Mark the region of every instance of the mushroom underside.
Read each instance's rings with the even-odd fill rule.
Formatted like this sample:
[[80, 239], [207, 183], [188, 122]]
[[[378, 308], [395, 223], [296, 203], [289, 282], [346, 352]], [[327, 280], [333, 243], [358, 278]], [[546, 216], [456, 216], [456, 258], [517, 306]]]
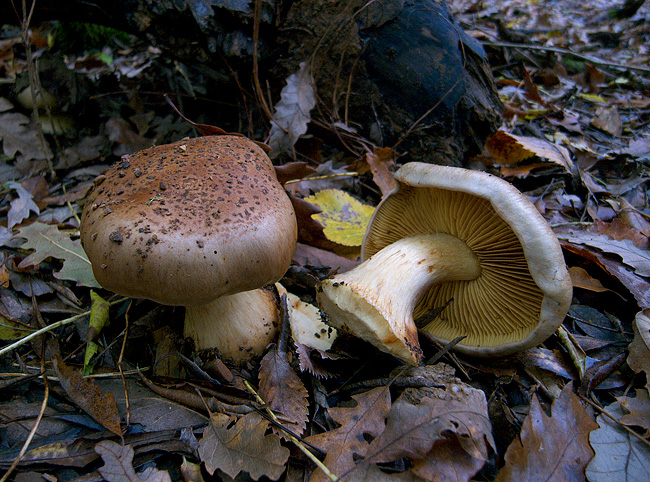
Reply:
[[[385, 200], [368, 231], [364, 250], [369, 259], [351, 271], [334, 277], [323, 284], [323, 289], [330, 294], [335, 286], [355, 294], [349, 296], [350, 310], [331, 300], [342, 295], [320, 294], [320, 302], [336, 326], [343, 325], [362, 338], [373, 340], [377, 346], [400, 336], [386, 336], [386, 327], [397, 324], [414, 325], [402, 332], [413, 332], [415, 320], [425, 320], [432, 312], [437, 314], [421, 328], [443, 344], [460, 336], [466, 337], [457, 346], [457, 350], [476, 355], [505, 354], [535, 346], [553, 333], [562, 319], [571, 297], [562, 292], [555, 297], [542, 290], [531, 273], [525, 249], [517, 235], [495, 210], [489, 200], [468, 193], [434, 188], [415, 188], [402, 184], [399, 190]], [[411, 256], [409, 246], [423, 234], [433, 236], [443, 233], [459, 240], [479, 260], [480, 276], [451, 279], [438, 279], [418, 275], [412, 261], [387, 267], [383, 251], [399, 244], [400, 248], [392, 256], [396, 258]], [[422, 262], [432, 266], [450, 262], [447, 257], [458, 258], [459, 248], [453, 248], [437, 259], [431, 258]], [[366, 314], [374, 310], [370, 329], [366, 315], [354, 317], [353, 310]], [[396, 299], [403, 299], [411, 295], [407, 304], [395, 310]], [[408, 360], [412, 355], [402, 351], [402, 359]]]

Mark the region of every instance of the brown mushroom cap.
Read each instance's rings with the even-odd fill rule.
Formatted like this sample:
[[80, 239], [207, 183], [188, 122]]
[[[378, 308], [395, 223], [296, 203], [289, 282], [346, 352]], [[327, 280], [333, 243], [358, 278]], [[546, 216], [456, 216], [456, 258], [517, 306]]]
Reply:
[[107, 289], [126, 296], [149, 299], [167, 305], [204, 305], [219, 297], [258, 288], [281, 278], [290, 264], [297, 237], [297, 224], [291, 202], [278, 181], [271, 161], [260, 147], [246, 138], [225, 135], [195, 138], [146, 149], [123, 159], [97, 179], [82, 213], [81, 240], [98, 282]]
[[456, 168], [419, 163], [407, 163], [395, 173], [398, 187], [383, 200], [376, 210], [364, 238], [362, 258], [367, 259], [398, 240], [420, 234], [446, 233], [463, 241], [478, 258], [481, 272], [475, 279], [451, 281], [434, 285], [418, 301], [413, 316], [416, 320], [432, 309], [441, 307], [453, 300], [437, 317], [423, 328], [442, 343], [463, 335], [467, 336], [455, 349], [465, 353], [484, 356], [495, 354], [504, 355], [535, 346], [552, 334], [562, 322], [568, 310], [572, 296], [572, 286], [560, 246], [552, 230], [533, 204], [511, 184], [487, 173]]

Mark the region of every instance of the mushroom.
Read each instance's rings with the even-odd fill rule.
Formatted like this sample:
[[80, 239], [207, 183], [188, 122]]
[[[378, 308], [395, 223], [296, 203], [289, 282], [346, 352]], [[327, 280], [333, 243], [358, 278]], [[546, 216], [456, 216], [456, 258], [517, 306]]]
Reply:
[[124, 158], [97, 179], [84, 207], [80, 228], [82, 245], [92, 265], [94, 276], [102, 287], [122, 295], [153, 300], [162, 304], [186, 307], [184, 334], [193, 338], [198, 349], [216, 348], [223, 357], [240, 362], [260, 354], [276, 334], [278, 326], [276, 296], [272, 289], [259, 289], [279, 280], [290, 265], [297, 238], [297, 221], [291, 202], [277, 179], [273, 165], [263, 149], [245, 137], [224, 135], [195, 138], [150, 148]]
[[458, 168], [413, 162], [404, 165], [394, 174], [398, 186], [381, 201], [368, 226], [362, 246], [362, 263], [353, 269], [321, 282], [317, 290], [317, 301], [335, 327], [345, 329], [410, 364], [418, 364], [422, 357], [416, 325], [443, 344], [464, 335], [454, 349], [462, 353], [478, 356], [505, 355], [536, 346], [552, 334], [563, 321], [572, 299], [572, 286], [559, 243], [552, 230], [533, 204], [511, 184], [490, 174]]

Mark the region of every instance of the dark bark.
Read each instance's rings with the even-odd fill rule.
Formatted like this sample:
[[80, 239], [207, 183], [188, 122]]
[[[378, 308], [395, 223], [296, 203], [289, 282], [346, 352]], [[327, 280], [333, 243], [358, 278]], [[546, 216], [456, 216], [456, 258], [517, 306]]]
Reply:
[[[426, 0], [385, 0], [381, 2], [299, 0], [295, 1], [263, 0], [261, 4], [259, 52], [259, 77], [264, 89], [270, 86], [270, 97], [276, 101], [287, 76], [297, 70], [300, 62], [310, 59], [319, 102], [312, 113], [312, 126], [322, 137], [335, 122], [344, 122], [365, 137], [388, 146], [398, 145], [399, 152], [409, 152], [403, 159], [457, 165], [463, 165], [468, 157], [479, 152], [484, 141], [500, 124], [501, 107], [484, 51], [478, 42], [465, 34], [449, 15], [444, 1]], [[210, 78], [219, 90], [207, 93], [213, 98], [223, 93], [231, 103], [238, 96], [237, 108], [219, 113], [214, 121], [227, 130], [249, 125], [259, 134], [269, 122], [260, 112], [254, 93], [252, 70], [254, 16], [255, 0], [96, 0], [91, 3], [79, 0], [39, 0], [31, 25], [53, 19], [93, 22], [121, 29], [140, 36], [190, 67], [195, 79]], [[0, 13], [6, 19], [17, 18], [7, 1]]]

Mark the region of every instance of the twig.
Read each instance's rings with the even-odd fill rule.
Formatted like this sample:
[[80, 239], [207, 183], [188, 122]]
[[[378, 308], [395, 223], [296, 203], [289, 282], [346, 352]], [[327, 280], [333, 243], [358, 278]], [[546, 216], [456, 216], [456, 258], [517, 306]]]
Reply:
[[650, 73], [650, 68], [630, 65], [607, 61], [601, 59], [590, 55], [581, 54], [564, 48], [514, 43], [506, 42], [494, 42], [486, 41], [481, 44], [495, 47], [516, 48], [535, 50], [553, 52], [573, 56], [590, 62], [597, 65], [607, 66], [625, 70], [634, 70], [647, 73]]
[[130, 424], [130, 400], [127, 386], [122, 366], [123, 358], [124, 353], [128, 337], [129, 329], [129, 311], [133, 301], [130, 301], [124, 315], [125, 319], [125, 325], [124, 336], [122, 345], [117, 365], [123, 385], [124, 393], [125, 397], [126, 415], [126, 425], [129, 426]]
[[259, 54], [258, 50], [260, 22], [261, 18], [261, 12], [262, 0], [256, 0], [254, 5], [253, 46], [253, 78], [255, 90], [263, 111], [266, 114], [270, 121], [273, 121], [274, 117], [270, 108], [266, 101], [259, 79]]
[[[42, 328], [24, 337], [12, 344], [0, 349], [0, 355], [7, 353], [36, 337], [60, 327], [71, 323], [86, 316], [90, 316], [90, 310], [84, 312], [66, 319], [64, 319]], [[121, 298], [109, 303], [111, 306], [122, 302], [129, 298]]]
[[[334, 482], [339, 481], [338, 477], [329, 470], [310, 450], [308, 450], [302, 442], [294, 436], [287, 432], [287, 437], [313, 462], [318, 466], [328, 478]], [[249, 391], [257, 400], [263, 407], [265, 404], [264, 400], [259, 395], [248, 381], [244, 379], [243, 381], [246, 387]], [[270, 417], [277, 422], [278, 421], [276, 416], [267, 406], [266, 410]]]
[[[49, 386], [47, 377], [43, 374], [44, 386], [44, 396], [39, 413], [33, 426], [19, 453], [16, 458], [0, 480], [0, 482], [5, 482], [18, 465], [24, 456], [39, 426], [45, 411], [49, 397]], [[42, 366], [44, 362], [42, 358], [41, 362]], [[44, 371], [44, 365], [40, 368]]]
[[639, 434], [630, 428], [623, 424], [617, 419], [597, 404], [593, 402], [581, 394], [577, 394], [580, 399], [587, 403], [595, 409], [601, 413], [609, 418], [616, 423], [622, 428], [645, 444], [650, 448], [650, 440], [645, 439]]

